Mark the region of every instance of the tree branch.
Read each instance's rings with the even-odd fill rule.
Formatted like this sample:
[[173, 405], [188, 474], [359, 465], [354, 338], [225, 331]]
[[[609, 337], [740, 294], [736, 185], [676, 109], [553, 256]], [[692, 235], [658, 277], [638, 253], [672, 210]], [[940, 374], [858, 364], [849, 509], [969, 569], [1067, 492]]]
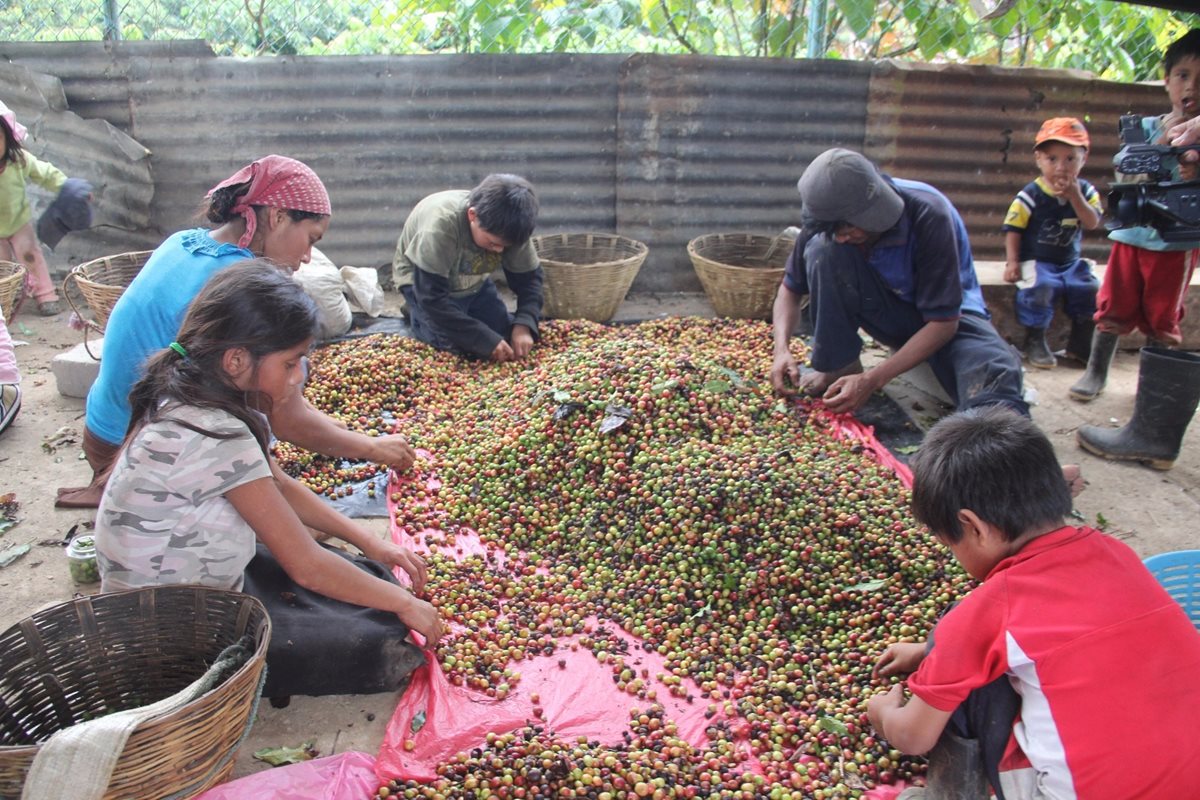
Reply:
[[675, 25], [672, 13], [668, 9], [664, 0], [658, 0], [661, 9], [666, 17], [668, 26], [679, 43], [692, 54], [698, 54], [698, 50], [691, 44]]

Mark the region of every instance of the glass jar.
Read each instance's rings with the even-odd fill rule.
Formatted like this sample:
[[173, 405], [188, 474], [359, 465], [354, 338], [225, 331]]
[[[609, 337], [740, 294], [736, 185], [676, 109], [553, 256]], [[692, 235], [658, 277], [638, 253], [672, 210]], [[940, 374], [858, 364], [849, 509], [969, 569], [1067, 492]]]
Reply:
[[90, 535], [73, 537], [66, 550], [70, 575], [76, 583], [84, 584], [98, 582], [100, 578], [96, 556], [94, 537]]

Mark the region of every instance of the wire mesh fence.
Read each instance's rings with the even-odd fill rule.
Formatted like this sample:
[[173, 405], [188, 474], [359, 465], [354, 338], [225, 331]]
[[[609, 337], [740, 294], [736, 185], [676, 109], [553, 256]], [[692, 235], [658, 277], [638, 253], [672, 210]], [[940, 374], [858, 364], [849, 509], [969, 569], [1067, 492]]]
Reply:
[[1116, 81], [1160, 78], [1161, 53], [1167, 44], [1200, 21], [1200, 15], [1102, 0], [393, 0], [167, 0], [0, 0], [0, 39], [30, 41], [204, 39], [222, 55], [488, 53], [686, 53], [723, 56], [862, 59], [895, 58], [929, 61], [1084, 69]]

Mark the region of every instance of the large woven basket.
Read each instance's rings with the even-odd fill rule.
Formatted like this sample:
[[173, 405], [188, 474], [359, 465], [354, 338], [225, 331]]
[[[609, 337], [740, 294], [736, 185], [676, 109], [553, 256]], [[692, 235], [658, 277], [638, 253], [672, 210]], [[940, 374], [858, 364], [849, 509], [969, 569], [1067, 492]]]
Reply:
[[616, 313], [647, 255], [648, 248], [644, 243], [614, 234], [589, 232], [542, 235], [533, 238], [533, 242], [545, 273], [545, 316], [563, 319], [587, 319], [599, 322], [610, 320]]
[[69, 284], [75, 284], [92, 312], [94, 320], [91, 324], [99, 333], [103, 332], [114, 305], [143, 267], [153, 251], [137, 251], [98, 258], [78, 265], [71, 269], [63, 283], [63, 293], [74, 310], [79, 314], [80, 310], [74, 303]]
[[11, 321], [16, 312], [23, 293], [26, 270], [22, 264], [6, 261], [0, 261], [0, 315], [7, 321]]
[[222, 650], [248, 633], [256, 643], [254, 656], [223, 683], [171, 713], [145, 721], [132, 732], [114, 770], [104, 800], [156, 800], [189, 797], [226, 780], [237, 749], [253, 721], [270, 632], [270, 622], [262, 603], [247, 594], [196, 586], [169, 586], [85, 597], [42, 610], [0, 634], [0, 798], [21, 797], [24, 779], [42, 742], [60, 729], [114, 712], [148, 705], [178, 692], [203, 675]]
[[707, 295], [717, 314], [722, 317], [764, 319], [770, 318], [774, 300], [783, 277], [785, 264], [795, 241], [787, 235], [772, 236], [747, 233], [716, 233], [702, 236], [689, 242], [687, 251]]

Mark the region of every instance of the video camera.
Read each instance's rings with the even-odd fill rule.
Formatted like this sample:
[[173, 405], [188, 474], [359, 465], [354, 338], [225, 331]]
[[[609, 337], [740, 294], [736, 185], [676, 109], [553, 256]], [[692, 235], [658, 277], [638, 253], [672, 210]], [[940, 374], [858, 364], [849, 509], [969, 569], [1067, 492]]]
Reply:
[[[1171, 166], [1186, 150], [1200, 150], [1200, 145], [1177, 147], [1147, 143], [1141, 116], [1124, 114], [1120, 118], [1119, 131], [1122, 147], [1114, 157], [1114, 166], [1119, 173], [1130, 175], [1148, 175], [1147, 182], [1124, 182], [1111, 185], [1107, 200], [1110, 219], [1105, 225], [1110, 229], [1143, 226], [1149, 226], [1157, 230], [1164, 241], [1200, 241], [1200, 180], [1171, 181]], [[1164, 165], [1164, 158], [1171, 159]]]

